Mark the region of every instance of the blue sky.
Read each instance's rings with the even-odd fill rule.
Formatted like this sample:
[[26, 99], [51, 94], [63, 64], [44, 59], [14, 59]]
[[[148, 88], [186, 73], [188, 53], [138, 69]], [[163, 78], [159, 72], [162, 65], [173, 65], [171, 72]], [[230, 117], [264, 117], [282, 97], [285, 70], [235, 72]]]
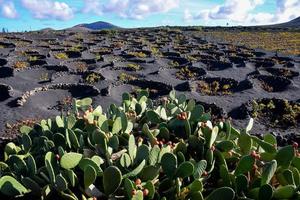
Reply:
[[112, 23], [121, 27], [148, 27], [166, 25], [201, 25], [212, 26], [219, 25], [223, 26], [229, 23], [229, 25], [244, 25], [269, 24], [288, 21], [299, 16], [300, 4], [300, 0], [0, 0], [0, 28], [4, 27], [11, 31], [37, 30], [48, 27], [59, 29], [70, 27], [82, 23], [88, 23], [98, 21], [104, 21]]

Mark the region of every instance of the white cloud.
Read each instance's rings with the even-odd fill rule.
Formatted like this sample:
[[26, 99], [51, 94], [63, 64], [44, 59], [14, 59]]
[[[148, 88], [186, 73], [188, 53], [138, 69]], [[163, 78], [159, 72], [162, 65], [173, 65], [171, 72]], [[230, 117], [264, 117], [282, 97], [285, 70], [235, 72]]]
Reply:
[[18, 15], [18, 14], [13, 3], [14, 2], [5, 2], [2, 6], [2, 15], [7, 18], [13, 19], [17, 17]]
[[[196, 15], [191, 15], [190, 13], [189, 19], [195, 19], [193, 20], [202, 19], [209, 21], [212, 20], [227, 20], [232, 22], [241, 23], [245, 25], [254, 25], [275, 23], [279, 23], [288, 21], [299, 16], [300, 4], [300, 0], [276, 0], [276, 10], [274, 13], [262, 12], [256, 13], [252, 13], [256, 7], [263, 4], [265, 0], [226, 0], [224, 4], [216, 6], [210, 9], [202, 10]], [[187, 13], [184, 13], [183, 19], [186, 20], [187, 17]]]
[[102, 15], [102, 7], [101, 0], [84, 0], [84, 8], [82, 10], [83, 13], [92, 13], [98, 15]]
[[183, 16], [184, 21], [191, 21], [193, 19], [193, 15], [191, 13], [189, 9], [185, 9], [184, 12], [184, 18]]
[[49, 19], [64, 20], [68, 20], [74, 17], [74, 13], [70, 6], [67, 4], [63, 2], [54, 1], [54, 2], [50, 0], [21, 0], [23, 6], [30, 11], [35, 18], [40, 19]]
[[109, 13], [113, 13], [116, 14], [121, 17], [125, 18], [138, 19], [142, 19], [149, 15], [156, 13], [164, 13], [169, 11], [179, 6], [179, 1], [181, 0], [111, 0], [107, 3], [105, 4], [101, 4], [100, 1], [102, 0], [85, 0], [85, 7], [83, 8], [83, 12], [91, 12], [95, 14]]
[[277, 23], [285, 22], [297, 17], [300, 16], [300, 1], [298, 0], [277, 0], [277, 11], [274, 16], [274, 20], [273, 21]]
[[278, 0], [276, 1], [277, 9], [276, 7], [276, 12], [272, 14], [270, 13], [263, 12], [255, 14], [251, 14], [248, 16], [248, 20], [250, 24], [264, 24], [281, 23], [289, 21], [299, 16], [300, 16], [300, 11], [299, 13], [300, 7], [300, 1], [298, 0]]
[[213, 19], [211, 20], [221, 19], [225, 19], [230, 20], [236, 22], [243, 22], [247, 19], [249, 12], [253, 11], [257, 6], [263, 4], [263, 0], [226, 0], [224, 4], [216, 6], [211, 9], [204, 10], [200, 11], [200, 13], [193, 18], [198, 19], [203, 19], [208, 20]]

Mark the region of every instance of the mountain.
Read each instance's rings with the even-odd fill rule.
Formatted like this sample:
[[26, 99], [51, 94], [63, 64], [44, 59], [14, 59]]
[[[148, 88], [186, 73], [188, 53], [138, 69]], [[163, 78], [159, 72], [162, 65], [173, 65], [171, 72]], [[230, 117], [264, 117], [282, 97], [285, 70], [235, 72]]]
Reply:
[[90, 23], [80, 24], [75, 26], [69, 29], [76, 30], [94, 30], [111, 29], [116, 29], [120, 28], [120, 27], [113, 25], [113, 24], [101, 21], [97, 21], [99, 22]]
[[298, 17], [288, 22], [284, 23], [277, 24], [271, 25], [269, 25], [269, 27], [282, 28], [300, 28], [300, 17]]

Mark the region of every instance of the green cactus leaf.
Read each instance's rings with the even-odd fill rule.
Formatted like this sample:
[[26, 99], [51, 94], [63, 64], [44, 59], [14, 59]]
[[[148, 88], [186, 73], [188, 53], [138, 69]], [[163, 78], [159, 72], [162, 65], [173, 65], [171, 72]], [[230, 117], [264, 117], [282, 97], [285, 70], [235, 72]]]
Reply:
[[105, 133], [102, 131], [98, 129], [93, 132], [93, 140], [95, 144], [99, 144], [100, 149], [101, 153], [106, 154], [108, 150], [108, 146], [107, 145], [108, 139]]
[[233, 149], [234, 148], [234, 144], [233, 142], [228, 140], [223, 140], [225, 141], [222, 141], [216, 144], [216, 146], [219, 150], [223, 152], [227, 152]]
[[130, 157], [132, 161], [133, 162], [136, 156], [137, 148], [136, 144], [135, 143], [135, 139], [133, 135], [130, 135], [128, 143], [128, 152]]
[[267, 152], [272, 154], [277, 152], [275, 147], [271, 144], [267, 142], [261, 140], [255, 136], [250, 137]]
[[188, 120], [184, 120], [184, 124], [185, 130], [186, 138], [190, 138], [189, 137], [191, 134], [191, 126], [189, 121]]
[[273, 190], [272, 186], [271, 186], [268, 184], [264, 185], [262, 185], [259, 190], [258, 199], [261, 200], [270, 200], [272, 198], [273, 194]]
[[188, 184], [188, 187], [192, 193], [195, 192], [200, 192], [198, 191], [202, 192], [203, 188], [203, 184], [202, 181], [198, 180], [194, 180], [189, 186]]
[[214, 157], [214, 153], [213, 150], [209, 149], [206, 151], [205, 159], [206, 157], [207, 163], [209, 166], [212, 166], [214, 161], [215, 161]]
[[179, 94], [178, 98], [177, 96], [178, 102], [178, 104], [182, 104], [186, 102], [186, 96], [183, 94]]
[[0, 189], [1, 193], [7, 196], [15, 196], [23, 194], [28, 192], [28, 190], [20, 183], [14, 178], [10, 176], [2, 176], [0, 179]]
[[103, 177], [103, 182], [104, 190], [106, 195], [109, 195], [113, 193], [118, 189], [121, 184], [122, 180], [122, 174], [120, 170], [116, 167], [114, 166], [110, 166], [104, 170]]
[[156, 145], [150, 150], [149, 159], [149, 165], [155, 165], [158, 161], [159, 154], [160, 152], [160, 148]]
[[171, 153], [166, 153], [162, 156], [161, 161], [161, 165], [164, 172], [168, 177], [172, 177], [174, 175], [177, 168], [177, 159], [175, 155]]
[[64, 133], [65, 131], [65, 136], [67, 147], [71, 149], [72, 145], [70, 138], [70, 135], [68, 129], [65, 129]]
[[219, 199], [226, 200], [233, 200], [235, 196], [235, 192], [231, 188], [227, 187], [221, 187], [216, 189], [204, 199], [207, 200], [215, 200]]
[[194, 173], [193, 175], [195, 179], [200, 179], [205, 170], [207, 166], [207, 162], [206, 160], [202, 160], [200, 161], [195, 164], [195, 168]]
[[127, 197], [132, 198], [132, 191], [135, 189], [134, 184], [130, 179], [126, 178], [124, 180], [124, 186], [127, 196]]
[[300, 170], [300, 157], [294, 157], [292, 161], [293, 166], [295, 166], [298, 170], [299, 172]]
[[140, 174], [139, 175], [142, 181], [152, 180], [156, 178], [159, 174], [160, 168], [155, 166], [150, 165], [145, 167], [144, 167]]
[[104, 163], [104, 160], [99, 156], [95, 155], [90, 159], [92, 160], [99, 166]]
[[252, 144], [253, 143], [251, 137], [248, 133], [244, 132], [241, 132], [240, 136], [239, 134], [238, 142], [238, 146], [239, 146], [241, 150], [244, 155], [249, 154], [251, 150]]
[[55, 180], [55, 174], [52, 166], [49, 160], [45, 160], [45, 165], [47, 169], [48, 174], [50, 178], [51, 183], [54, 184]]
[[28, 155], [26, 162], [29, 174], [30, 177], [31, 175], [31, 177], [35, 175], [37, 173], [37, 169], [35, 160], [32, 155]]
[[242, 174], [237, 176], [236, 176], [235, 180], [236, 186], [236, 190], [238, 194], [241, 194], [243, 192], [245, 193], [247, 191], [249, 183], [248, 184], [248, 180], [246, 176]]
[[146, 198], [149, 199], [153, 199], [155, 194], [155, 187], [153, 183], [149, 180], [149, 182], [148, 180], [144, 186], [145, 189], [148, 189], [149, 192]]
[[102, 169], [100, 168], [100, 164], [97, 163], [92, 160], [93, 159], [87, 158], [82, 158], [79, 163], [78, 165], [79, 167], [82, 171], [86, 171], [86, 169], [88, 166], [92, 166], [96, 172], [96, 173], [99, 177], [102, 173]]
[[276, 171], [277, 167], [277, 161], [275, 160], [270, 161], [272, 162], [267, 163], [264, 165], [261, 177], [261, 185], [269, 184], [269, 183], [274, 175]]
[[150, 110], [146, 112], [146, 116], [148, 120], [152, 123], [157, 124], [161, 122], [161, 120], [159, 114], [158, 114], [154, 111], [152, 110]]
[[74, 149], [78, 149], [80, 146], [79, 141], [76, 135], [73, 130], [68, 129], [69, 138], [71, 143], [71, 145]]
[[119, 140], [117, 135], [113, 135], [113, 136], [109, 138], [108, 145], [109, 146], [114, 150], [117, 151], [119, 146]]
[[84, 172], [84, 184], [85, 188], [87, 188], [92, 184], [93, 184], [96, 179], [97, 175], [96, 171], [93, 166], [89, 165], [85, 167]]
[[122, 154], [120, 161], [121, 166], [125, 168], [128, 168], [131, 164], [132, 163], [130, 157], [127, 153], [123, 153], [125, 154]]
[[10, 142], [6, 144], [4, 150], [4, 151], [7, 156], [12, 154], [16, 154], [18, 152], [17, 148], [19, 148], [12, 142]]
[[190, 194], [190, 199], [193, 200], [204, 200], [203, 196], [201, 192], [194, 192]]
[[55, 185], [56, 185], [56, 189], [61, 192], [67, 190], [68, 188], [68, 184], [64, 177], [60, 174], [59, 173], [56, 177], [56, 180]]
[[196, 104], [196, 103], [194, 99], [190, 99], [188, 102], [187, 106], [186, 107], [186, 111], [191, 111], [195, 108]]
[[210, 148], [211, 148], [215, 141], [216, 141], [218, 134], [218, 127], [216, 126], [212, 129], [211, 129], [208, 127], [203, 128], [202, 131], [207, 142], [207, 147]]
[[94, 116], [98, 117], [103, 114], [102, 113], [102, 111], [103, 113], [102, 108], [100, 105], [98, 106], [94, 109], [93, 114]]
[[285, 179], [287, 183], [287, 184], [291, 185], [295, 185], [295, 182], [294, 178], [293, 173], [290, 169], [285, 169], [282, 173], [282, 174]]
[[82, 154], [71, 152], [67, 153], [65, 153], [61, 158], [60, 163], [62, 168], [67, 169], [71, 169], [77, 166], [82, 158], [83, 156]]
[[23, 177], [21, 180], [22, 184], [27, 188], [31, 190], [34, 194], [40, 194], [41, 190], [41, 188], [39, 184], [32, 179], [28, 177]]
[[53, 141], [55, 144], [55, 146], [60, 146], [64, 148], [66, 147], [66, 141], [65, 136], [60, 133], [55, 133], [53, 136]]
[[60, 192], [59, 195], [62, 199], [67, 200], [78, 200], [78, 198], [74, 195], [76, 194], [69, 194], [64, 192]]
[[86, 98], [84, 98], [80, 100], [76, 100], [76, 106], [81, 108], [82, 107], [86, 107], [91, 105], [92, 103], [92, 99], [88, 97]]
[[253, 127], [254, 120], [252, 119], [254, 118], [250, 118], [249, 122], [246, 128], [246, 131], [247, 133], [250, 132]]
[[291, 145], [283, 147], [280, 149], [279, 150], [276, 155], [276, 158], [278, 165], [284, 168], [288, 168], [290, 165], [294, 157], [294, 148]]
[[171, 92], [170, 90], [169, 97], [171, 100], [175, 100], [176, 98], [176, 91], [173, 89]]
[[29, 135], [25, 134], [23, 134], [22, 137], [22, 142], [25, 152], [29, 152], [29, 150], [30, 150], [32, 145], [32, 141]]
[[126, 114], [122, 111], [121, 110], [119, 114], [121, 118], [121, 121], [122, 131], [125, 132], [127, 128], [128, 124], [128, 120]]
[[71, 115], [67, 117], [67, 127], [68, 129], [72, 129], [76, 123], [76, 119], [74, 115]]
[[237, 175], [243, 174], [252, 170], [253, 166], [255, 162], [255, 160], [252, 156], [248, 155], [241, 157], [240, 161], [239, 161], [235, 171], [234, 174]]
[[231, 185], [231, 181], [229, 172], [227, 167], [223, 164], [221, 164], [220, 167], [220, 176], [222, 179], [224, 187], [225, 186], [226, 186], [230, 187]]
[[248, 193], [248, 196], [252, 199], [258, 199], [259, 197], [259, 189], [261, 188], [258, 187], [254, 187], [256, 188], [252, 188]]
[[25, 134], [29, 134], [32, 130], [34, 128], [32, 128], [28, 126], [24, 126], [26, 125], [20, 127], [20, 133]]
[[265, 134], [263, 137], [264, 141], [276, 146], [277, 145], [277, 141], [275, 136], [271, 134], [267, 133], [269, 134]]
[[11, 171], [9, 169], [9, 167], [6, 163], [2, 162], [0, 162], [0, 174], [3, 174], [7, 172], [7, 171]]
[[126, 130], [123, 132], [129, 134], [132, 132], [133, 128], [133, 123], [130, 121], [128, 121]]
[[117, 117], [114, 122], [113, 125], [112, 129], [112, 133], [115, 134], [119, 133], [122, 129], [122, 121], [121, 117]]
[[276, 188], [276, 190], [274, 192], [273, 197], [276, 199], [289, 199], [295, 195], [296, 191], [296, 186], [292, 185], [285, 185], [287, 186], [283, 186]]
[[194, 166], [191, 162], [187, 161], [182, 163], [178, 166], [178, 168], [176, 172], [176, 176], [178, 177], [185, 178], [191, 176], [194, 172]]
[[143, 169], [146, 163], [144, 159], [137, 167], [130, 172], [124, 175], [123, 178], [127, 178], [137, 176]]
[[24, 156], [16, 155], [11, 155], [7, 161], [6, 163], [10, 166], [10, 168], [15, 170], [18, 174], [26, 174], [28, 170], [27, 167], [26, 162], [23, 160]]
[[143, 144], [142, 145], [138, 147], [135, 160], [135, 163], [139, 163], [143, 161], [144, 160], [148, 160], [149, 154], [150, 154], [150, 150], [148, 146]]
[[295, 167], [291, 167], [290, 170], [292, 171], [295, 185], [300, 185], [300, 174], [299, 170]]
[[198, 106], [197, 104], [191, 112], [190, 121], [197, 122], [199, 121], [204, 112], [204, 108], [203, 106], [198, 104]]
[[156, 138], [155, 137], [149, 129], [148, 125], [146, 123], [143, 125], [142, 132], [149, 138], [151, 145], [155, 145], [156, 143]]
[[75, 173], [71, 170], [67, 169], [69, 170], [66, 170], [64, 171], [66, 175], [66, 176], [70, 183], [72, 187], [75, 187], [77, 181], [77, 177]]
[[132, 199], [130, 200], [143, 200], [143, 192], [139, 190], [138, 190], [136, 194], [132, 196]]
[[64, 123], [63, 119], [59, 116], [56, 116], [55, 120], [56, 122], [57, 127], [62, 128], [64, 127]]

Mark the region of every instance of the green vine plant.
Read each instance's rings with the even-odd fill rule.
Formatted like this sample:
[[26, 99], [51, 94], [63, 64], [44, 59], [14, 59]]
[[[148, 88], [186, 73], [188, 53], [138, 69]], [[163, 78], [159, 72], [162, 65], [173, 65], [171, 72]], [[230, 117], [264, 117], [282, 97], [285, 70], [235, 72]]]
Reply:
[[210, 121], [211, 115], [205, 112], [203, 106], [199, 105], [192, 99], [188, 99], [182, 94], [178, 95], [173, 91], [158, 105], [153, 103], [147, 90], [142, 90], [135, 96], [125, 93], [122, 97], [122, 104], [119, 106], [112, 104], [105, 113], [100, 106], [92, 108], [92, 98], [73, 99], [72, 113], [41, 121], [32, 127], [22, 126], [18, 137], [15, 142], [6, 143], [3, 159], [0, 163], [0, 199], [64, 199], [68, 200], [87, 199], [130, 199], [139, 200], [162, 199], [222, 200], [245, 199], [300, 199], [299, 185], [300, 181], [300, 160], [297, 143], [283, 147], [277, 147], [276, 138], [270, 134], [265, 134], [262, 139], [250, 134], [253, 123], [253, 118], [245, 129], [238, 130], [228, 122], [220, 122], [214, 124]]

